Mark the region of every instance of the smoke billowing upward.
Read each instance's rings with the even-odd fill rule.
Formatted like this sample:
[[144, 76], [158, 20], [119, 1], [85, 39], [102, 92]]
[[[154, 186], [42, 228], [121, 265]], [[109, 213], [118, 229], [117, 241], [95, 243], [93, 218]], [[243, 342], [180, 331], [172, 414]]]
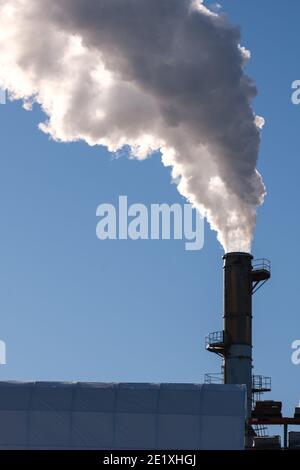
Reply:
[[240, 30], [230, 25], [225, 16], [211, 12], [198, 0], [0, 0], [0, 83], [8, 89], [13, 99], [23, 99], [28, 110], [35, 101], [42, 106], [47, 118], [40, 126], [41, 130], [51, 135], [53, 139], [64, 142], [83, 140], [90, 145], [104, 145], [111, 151], [116, 151], [129, 144], [132, 158], [144, 159], [157, 150], [161, 151], [163, 164], [172, 167], [172, 174], [180, 193], [193, 203], [208, 220], [226, 251], [250, 251], [255, 223], [257, 206], [263, 202], [265, 190], [261, 177], [256, 169], [263, 119], [255, 116], [250, 104], [256, 93], [255, 84], [244, 74], [244, 66], [250, 54], [240, 46]]

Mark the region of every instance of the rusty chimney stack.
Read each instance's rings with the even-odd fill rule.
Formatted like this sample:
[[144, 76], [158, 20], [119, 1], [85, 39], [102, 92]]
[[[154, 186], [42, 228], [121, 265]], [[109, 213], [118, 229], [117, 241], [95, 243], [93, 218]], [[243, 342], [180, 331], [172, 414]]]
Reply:
[[244, 253], [228, 253], [223, 257], [224, 261], [224, 342], [226, 346], [224, 353], [224, 383], [229, 384], [246, 384], [248, 397], [248, 412], [251, 413], [252, 393], [252, 262], [253, 258], [250, 254]]
[[[244, 384], [247, 388], [247, 402], [248, 416], [251, 417], [252, 403], [252, 397], [254, 393], [267, 391], [263, 385], [258, 389], [254, 385], [252, 371], [252, 296], [270, 277], [270, 262], [264, 259], [253, 262], [253, 257], [250, 253], [236, 252], [228, 253], [223, 256], [224, 264], [224, 280], [223, 331], [211, 333], [206, 339], [206, 349], [217, 354], [223, 358], [222, 370], [222, 374], [219, 381], [228, 384]], [[219, 374], [206, 374], [206, 379], [207, 383], [212, 383]], [[258, 377], [263, 380], [263, 377]]]

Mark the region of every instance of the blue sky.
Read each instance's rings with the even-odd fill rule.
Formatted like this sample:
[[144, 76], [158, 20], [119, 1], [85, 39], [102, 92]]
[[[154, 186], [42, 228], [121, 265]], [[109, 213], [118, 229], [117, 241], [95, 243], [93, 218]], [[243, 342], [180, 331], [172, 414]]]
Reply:
[[[119, 195], [128, 195], [129, 203], [184, 203], [170, 179], [170, 170], [162, 166], [158, 154], [144, 162], [133, 161], [123, 157], [116, 159], [100, 147], [91, 148], [84, 144], [57, 144], [36, 128], [44, 116], [36, 106], [33, 112], [25, 112], [18, 101], [0, 106], [1, 159], [0, 184], [1, 223], [0, 246], [0, 338], [7, 343], [7, 365], [0, 368], [0, 380], [52, 380], [166, 382], [203, 382], [205, 372], [219, 372], [220, 360], [204, 350], [204, 338], [208, 332], [222, 329], [222, 250], [213, 232], [206, 226], [204, 250], [197, 252], [186, 252], [182, 241], [99, 241], [96, 237], [96, 207], [103, 202], [116, 203]], [[300, 121], [300, 108], [291, 104], [291, 83], [300, 77], [300, 72], [295, 52], [298, 36], [298, 21], [300, 6], [296, 0], [288, 0], [282, 8], [282, 2], [250, 0], [245, 1], [223, 0], [222, 4], [233, 22], [242, 26], [242, 44], [251, 50], [252, 58], [247, 71], [256, 81], [260, 93], [255, 101], [255, 111], [266, 118], [259, 165], [268, 189], [268, 197], [259, 212], [253, 253], [256, 258], [266, 257], [272, 260], [272, 281], [254, 297], [254, 372], [272, 376], [273, 390], [268, 397], [284, 401], [287, 415], [300, 400], [300, 367], [291, 363], [291, 343], [300, 337], [299, 282], [298, 266], [300, 259], [298, 244], [300, 234], [298, 133]]]

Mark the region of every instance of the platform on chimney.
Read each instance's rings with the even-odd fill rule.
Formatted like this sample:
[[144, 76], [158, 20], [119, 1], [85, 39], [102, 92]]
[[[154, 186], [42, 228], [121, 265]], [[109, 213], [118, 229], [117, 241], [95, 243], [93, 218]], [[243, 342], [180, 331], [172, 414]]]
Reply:
[[224, 331], [217, 331], [219, 332], [215, 332], [208, 334], [210, 335], [206, 337], [205, 342], [206, 350], [221, 355], [223, 355], [225, 350]]
[[252, 276], [252, 282], [257, 283], [269, 280], [271, 276], [271, 262], [264, 258], [263, 259], [259, 259], [254, 261], [253, 265]]

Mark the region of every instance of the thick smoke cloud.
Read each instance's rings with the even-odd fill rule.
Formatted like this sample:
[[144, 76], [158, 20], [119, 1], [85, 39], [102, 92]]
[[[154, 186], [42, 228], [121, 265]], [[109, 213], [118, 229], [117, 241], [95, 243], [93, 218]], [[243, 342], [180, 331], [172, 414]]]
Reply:
[[257, 206], [263, 202], [265, 190], [261, 177], [256, 169], [260, 140], [260, 130], [263, 120], [255, 116], [250, 104], [256, 93], [255, 84], [244, 74], [244, 66], [249, 54], [240, 44], [240, 30], [230, 25], [223, 15], [211, 12], [198, 0], [0, 0], [0, 83], [9, 89], [12, 99], [23, 99], [28, 110], [34, 102], [40, 103], [48, 119], [39, 127], [56, 140], [64, 142], [83, 140], [90, 145], [103, 145], [113, 152], [129, 144], [132, 157], [144, 159], [157, 149], [161, 151], [163, 164], [171, 167], [179, 192], [195, 205], [208, 220], [226, 251], [250, 251]]

